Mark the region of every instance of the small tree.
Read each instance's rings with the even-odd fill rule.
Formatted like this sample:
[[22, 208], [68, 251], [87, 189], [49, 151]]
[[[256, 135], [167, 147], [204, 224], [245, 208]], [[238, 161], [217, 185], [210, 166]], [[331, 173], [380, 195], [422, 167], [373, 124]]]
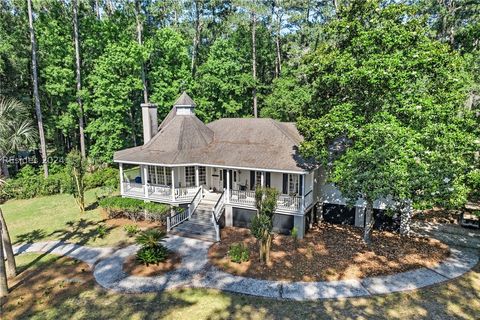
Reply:
[[255, 194], [257, 214], [252, 221], [251, 231], [259, 243], [260, 261], [267, 264], [271, 261], [269, 256], [272, 240], [273, 218], [277, 206], [278, 190], [271, 188], [265, 188], [257, 187]]
[[73, 195], [77, 204], [79, 207], [82, 214], [85, 210], [85, 200], [84, 193], [85, 189], [84, 184], [84, 178], [86, 170], [86, 162], [83, 158], [81, 154], [78, 150], [73, 150], [67, 155], [66, 162], [66, 167], [67, 173], [71, 175], [71, 183], [69, 189], [69, 193]]

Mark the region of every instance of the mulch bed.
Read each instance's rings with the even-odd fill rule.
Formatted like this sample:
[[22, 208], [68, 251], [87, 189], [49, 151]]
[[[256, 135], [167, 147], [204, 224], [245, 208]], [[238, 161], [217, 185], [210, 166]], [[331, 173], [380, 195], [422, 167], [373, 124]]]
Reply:
[[424, 210], [415, 212], [413, 219], [416, 220], [426, 222], [446, 224], [457, 224], [459, 220], [461, 211], [457, 210], [451, 210], [440, 208], [434, 208], [432, 209]]
[[124, 263], [123, 268], [124, 272], [136, 276], [142, 276], [146, 277], [162, 275], [179, 267], [181, 263], [181, 256], [177, 253], [171, 252], [167, 260], [158, 264], [151, 264], [148, 266], [146, 266], [137, 261], [135, 255], [128, 257]]
[[[221, 236], [221, 242], [214, 244], [209, 251], [209, 261], [222, 270], [233, 274], [268, 280], [301, 281], [325, 281], [362, 278], [372, 276], [379, 276], [392, 274], [426, 266], [432, 266], [449, 256], [448, 246], [436, 240], [424, 238], [403, 237], [395, 233], [374, 231], [372, 237], [372, 242], [369, 247], [362, 241], [363, 229], [347, 226], [328, 224], [324, 223], [308, 232], [304, 239], [295, 241], [291, 236], [275, 235], [271, 250], [271, 265], [264, 265], [259, 262], [258, 245], [248, 229], [232, 228], [223, 228]], [[227, 255], [230, 245], [242, 241], [248, 248], [250, 252], [250, 258], [248, 262], [237, 263], [231, 262]]]

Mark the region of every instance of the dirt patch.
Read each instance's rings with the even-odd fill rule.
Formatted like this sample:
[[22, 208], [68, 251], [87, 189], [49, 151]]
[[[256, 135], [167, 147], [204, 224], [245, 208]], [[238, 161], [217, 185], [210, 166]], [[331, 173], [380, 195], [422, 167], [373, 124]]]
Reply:
[[[271, 264], [266, 266], [258, 262], [259, 256], [256, 240], [250, 233], [249, 229], [231, 228], [223, 228], [221, 236], [221, 242], [214, 244], [209, 251], [209, 261], [220, 269], [233, 274], [268, 280], [303, 281], [316, 281], [352, 279], [392, 274], [426, 266], [433, 266], [444, 259], [449, 255], [448, 246], [434, 239], [402, 237], [395, 233], [374, 231], [371, 246], [365, 245], [362, 240], [362, 229], [346, 226], [327, 224], [321, 226], [309, 231], [304, 239], [295, 241], [291, 236], [275, 235], [272, 245], [271, 254]], [[231, 244], [242, 242], [248, 247], [250, 254], [250, 260], [239, 264], [230, 261], [227, 253]]]
[[157, 276], [164, 274], [175, 269], [179, 267], [181, 263], [181, 256], [177, 253], [171, 252], [167, 260], [156, 265], [152, 264], [148, 266], [146, 266], [137, 261], [136, 256], [134, 255], [127, 258], [123, 266], [123, 270], [127, 273], [136, 276], [142, 276], [146, 277]]
[[[66, 257], [58, 257], [51, 262], [30, 270], [26, 270], [13, 279], [9, 279], [9, 284], [10, 292], [0, 308], [5, 312], [5, 318], [10, 319], [29, 318], [47, 306], [65, 301], [72, 296], [78, 296], [84, 291], [92, 288], [96, 284], [91, 271], [87, 264], [77, 260]], [[2, 314], [0, 311], [0, 319]]]

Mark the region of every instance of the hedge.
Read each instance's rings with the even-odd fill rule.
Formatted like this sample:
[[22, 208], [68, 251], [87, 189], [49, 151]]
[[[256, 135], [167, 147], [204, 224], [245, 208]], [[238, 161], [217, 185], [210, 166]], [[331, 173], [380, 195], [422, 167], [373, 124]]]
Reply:
[[[135, 221], [141, 219], [159, 222], [164, 222], [171, 209], [172, 208], [168, 205], [150, 202], [145, 202], [142, 200], [128, 198], [124, 198], [117, 196], [113, 197], [102, 198], [99, 202], [99, 206], [107, 213], [109, 218], [113, 218], [123, 216]], [[184, 209], [177, 207], [173, 207], [177, 211], [181, 211]]]
[[[39, 172], [32, 167], [28, 165], [21, 169], [15, 178], [7, 179], [6, 183], [0, 187], [0, 199], [6, 200], [11, 199], [24, 199], [33, 198], [37, 196], [46, 196], [55, 194], [66, 193], [71, 186], [71, 181], [68, 174], [63, 167], [52, 167], [51, 173], [48, 178], [44, 178], [43, 173]], [[86, 174], [85, 179], [86, 190], [104, 186], [114, 189], [118, 188], [119, 184], [119, 174], [118, 169], [109, 167], [102, 167]]]

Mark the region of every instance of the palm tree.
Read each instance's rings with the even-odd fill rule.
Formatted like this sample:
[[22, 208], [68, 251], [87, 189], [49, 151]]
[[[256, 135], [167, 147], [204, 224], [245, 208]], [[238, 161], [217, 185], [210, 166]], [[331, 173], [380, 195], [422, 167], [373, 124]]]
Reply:
[[11, 98], [0, 97], [0, 155], [2, 166], [3, 176], [8, 177], [7, 163], [2, 159], [5, 159], [7, 155], [13, 151], [17, 151], [22, 148], [32, 145], [36, 142], [37, 134], [34, 126], [30, 118], [30, 114], [28, 108], [18, 100]]

